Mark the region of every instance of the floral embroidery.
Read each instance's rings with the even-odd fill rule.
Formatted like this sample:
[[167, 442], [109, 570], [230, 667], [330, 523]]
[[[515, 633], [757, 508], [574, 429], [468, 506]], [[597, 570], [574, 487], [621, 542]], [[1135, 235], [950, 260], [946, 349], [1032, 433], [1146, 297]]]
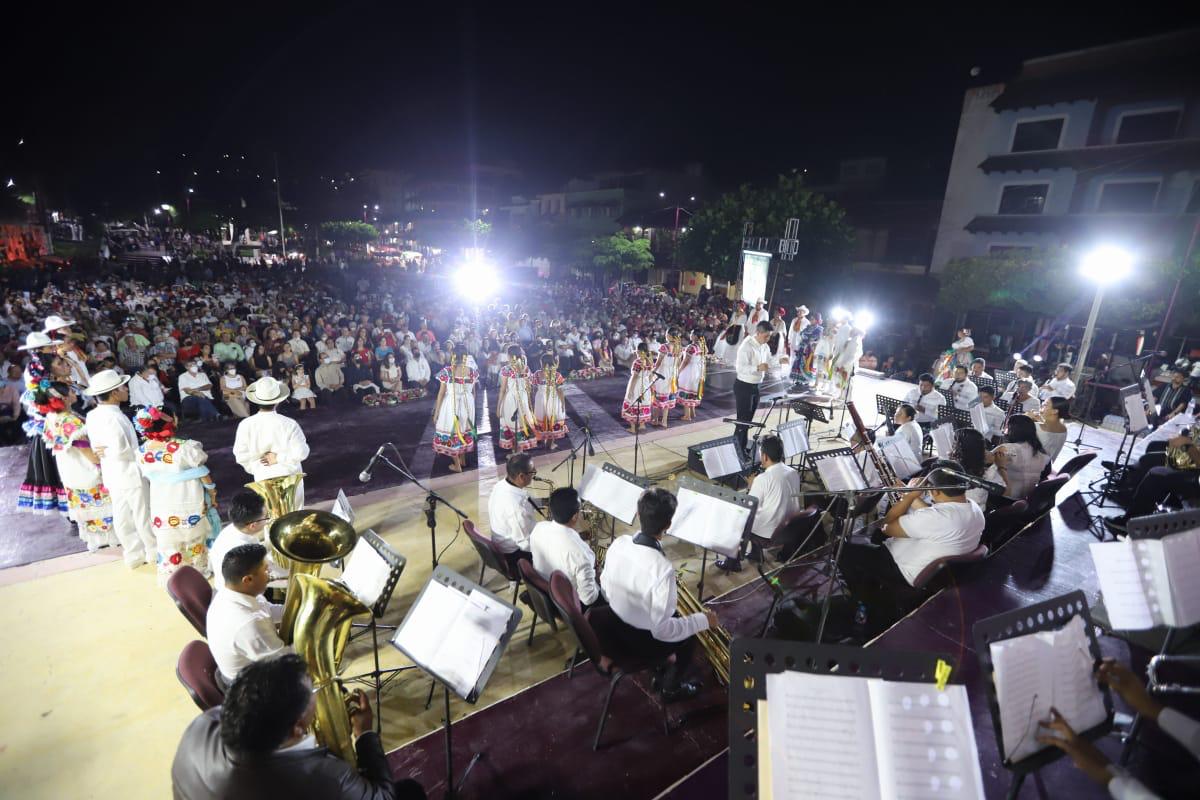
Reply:
[[177, 552], [170, 556], [169, 560], [172, 565], [179, 565], [182, 561], [182, 554]]

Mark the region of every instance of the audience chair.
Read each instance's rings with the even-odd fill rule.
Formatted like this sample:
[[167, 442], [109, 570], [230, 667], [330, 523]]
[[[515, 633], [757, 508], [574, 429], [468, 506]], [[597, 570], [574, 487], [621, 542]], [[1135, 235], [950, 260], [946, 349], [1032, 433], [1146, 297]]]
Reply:
[[531, 646], [538, 619], [547, 622], [555, 633], [558, 631], [555, 608], [550, 592], [549, 584], [533, 567], [532, 563], [529, 559], [523, 558], [518, 561], [519, 570], [528, 590], [527, 601], [534, 611], [534, 618], [531, 625], [527, 644]]
[[176, 673], [179, 680], [201, 711], [205, 711], [223, 703], [223, 693], [216, 680], [217, 665], [206, 642], [195, 640], [184, 646], [178, 659]]
[[201, 636], [206, 638], [206, 615], [213, 596], [213, 589], [201, 572], [188, 565], [183, 565], [170, 576], [166, 587], [167, 591], [183, 615], [188, 620]]
[[1025, 524], [1028, 505], [1026, 500], [1019, 500], [1013, 503], [997, 508], [986, 515], [985, 527], [981, 539], [982, 544], [987, 546], [993, 551], [1011, 538]]
[[470, 539], [481, 559], [481, 565], [480, 576], [477, 582], [482, 584], [485, 569], [490, 568], [499, 573], [509, 581], [514, 583], [513, 598], [511, 602], [515, 603], [521, 582], [520, 571], [510, 566], [505, 554], [496, 549], [491, 539], [482, 535], [471, 520], [464, 520], [463, 527]]
[[[631, 656], [621, 653], [612, 647], [612, 642], [602, 643], [601, 636], [593, 626], [594, 620], [602, 631], [607, 621], [613, 621], [615, 616], [610, 607], [600, 606], [589, 610], [586, 615], [582, 611], [578, 597], [573, 586], [563, 573], [556, 571], [551, 577], [549, 584], [551, 596], [564, 621], [575, 635], [580, 647], [590, 660], [593, 666], [600, 675], [610, 680], [593, 744], [593, 751], [598, 749], [615, 689], [624, 676], [655, 669], [662, 661]], [[659, 704], [663, 714], [664, 733], [670, 734], [670, 726], [665, 705]]]

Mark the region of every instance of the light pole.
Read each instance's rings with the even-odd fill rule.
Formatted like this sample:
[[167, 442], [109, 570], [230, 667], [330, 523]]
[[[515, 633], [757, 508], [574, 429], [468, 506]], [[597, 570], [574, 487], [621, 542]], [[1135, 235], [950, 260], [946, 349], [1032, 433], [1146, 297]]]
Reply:
[[1080, 274], [1096, 283], [1096, 292], [1083, 336], [1073, 376], [1073, 380], [1078, 386], [1094, 334], [1095, 325], [1107, 286], [1127, 276], [1132, 269], [1133, 257], [1129, 252], [1114, 246], [1102, 246], [1088, 253], [1083, 259], [1080, 265]]

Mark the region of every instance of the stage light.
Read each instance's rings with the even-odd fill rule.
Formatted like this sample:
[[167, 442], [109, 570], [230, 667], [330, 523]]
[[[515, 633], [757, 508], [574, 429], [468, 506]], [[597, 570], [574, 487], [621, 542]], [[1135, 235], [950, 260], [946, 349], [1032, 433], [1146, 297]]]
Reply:
[[1039, 363], [1043, 361], [1043, 357], [1040, 355], [1035, 355], [1032, 360], [1036, 363]]
[[837, 323], [846, 319], [850, 316], [849, 312], [844, 308], [840, 306], [836, 306], [830, 313], [831, 318]]
[[1014, 362], [1018, 362], [1022, 360], [1023, 358], [1022, 354], [1018, 352], [1013, 354], [1012, 357], [1014, 361]]
[[860, 309], [854, 314], [853, 321], [854, 327], [865, 332], [873, 325], [876, 320], [873, 312], [868, 309]]
[[1133, 255], [1120, 247], [1107, 245], [1098, 247], [1085, 255], [1080, 265], [1080, 273], [1089, 279], [1101, 285], [1107, 285], [1125, 277], [1130, 273], [1133, 263]]
[[470, 302], [477, 304], [484, 302], [495, 294], [500, 284], [494, 267], [487, 259], [480, 257], [468, 258], [454, 275], [454, 282], [458, 293]]

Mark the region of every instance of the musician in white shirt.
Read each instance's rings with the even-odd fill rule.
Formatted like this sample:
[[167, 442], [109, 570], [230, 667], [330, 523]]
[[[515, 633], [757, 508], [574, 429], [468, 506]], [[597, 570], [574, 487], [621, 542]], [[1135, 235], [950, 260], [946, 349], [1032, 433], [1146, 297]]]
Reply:
[[966, 366], [960, 364], [954, 367], [953, 377], [944, 381], [941, 387], [942, 392], [949, 396], [953, 403], [953, 407], [962, 410], [969, 410], [971, 403], [978, 397], [978, 387], [968, 378]]
[[291, 651], [278, 635], [277, 626], [282, 617], [283, 606], [269, 603], [263, 596], [270, 579], [266, 548], [259, 544], [246, 544], [234, 548], [227, 553], [218, 568], [225, 585], [224, 590], [216, 592], [208, 609], [206, 619], [206, 637], [218, 670], [218, 683], [228, 688], [244, 666]]
[[[748, 558], [752, 561], [761, 563], [763, 559], [761, 540], [771, 540], [777, 528], [800, 510], [799, 498], [801, 490], [800, 473], [784, 463], [784, 451], [781, 439], [774, 435], [767, 435], [760, 440], [760, 462], [764, 470], [756, 476], [751, 476], [748, 494], [758, 500], [750, 537]], [[717, 567], [728, 572], [739, 572], [742, 567], [740, 557], [730, 557], [717, 562]]]
[[1023, 362], [1017, 364], [1014, 369], [1016, 377], [1008, 385], [1004, 390], [1000, 399], [1007, 401], [1016, 393], [1018, 383], [1022, 380], [1029, 381], [1031, 388], [1034, 384], [1033, 379], [1032, 368], [1027, 364]]
[[903, 400], [916, 409], [917, 413], [916, 419], [918, 423], [936, 421], [938, 417], [938, 408], [946, 403], [945, 397], [934, 388], [934, 377], [928, 373], [924, 373], [919, 376], [919, 386], [909, 391]]
[[1040, 407], [1040, 401], [1031, 395], [1033, 384], [1031, 380], [1019, 379], [1016, 383], [1015, 395], [1009, 400], [1010, 407], [1015, 404], [1016, 408], [1011, 410], [1010, 414], [1028, 414], [1036, 412]]
[[1039, 399], [1044, 400], [1050, 397], [1061, 397], [1067, 400], [1072, 399], [1076, 390], [1076, 386], [1069, 376], [1070, 365], [1063, 363], [1056, 366], [1054, 377], [1045, 382], [1039, 393]]
[[[287, 399], [290, 390], [283, 383], [269, 376], [255, 381], [246, 389], [246, 398], [259, 407], [257, 413], [240, 421], [236, 430], [233, 453], [236, 462], [257, 481], [301, 473], [303, 460], [309, 456], [309, 449], [304, 432], [295, 420], [277, 413], [277, 406]], [[304, 508], [304, 485], [302, 480], [296, 487], [294, 498], [296, 508]]]
[[993, 377], [986, 372], [986, 361], [982, 358], [975, 358], [971, 363], [969, 377], [974, 381], [981, 379], [990, 379]]
[[[734, 387], [737, 420], [744, 422], [751, 422], [758, 405], [760, 385], [770, 365], [770, 351], [767, 342], [774, 330], [767, 321], [757, 323], [753, 336], [747, 336], [739, 345], [736, 358], [736, 376]], [[747, 427], [738, 425], [734, 435], [742, 452], [746, 451], [747, 435]]]
[[505, 553], [510, 565], [515, 568], [517, 559], [529, 556], [530, 545], [529, 538], [536, 521], [533, 502], [526, 490], [537, 474], [530, 456], [526, 453], [510, 454], [506, 461], [506, 479], [494, 485], [488, 500], [488, 520], [492, 541], [501, 552]]
[[920, 461], [923, 450], [924, 433], [916, 421], [916, 411], [914, 407], [906, 402], [898, 406], [892, 418], [895, 425], [895, 432], [890, 436], [903, 438], [908, 445], [914, 458]]
[[982, 387], [977, 391], [986, 424], [986, 431], [979, 431], [989, 439], [994, 439], [1002, 436], [1006, 412], [994, 403], [994, 394], [995, 390], [991, 387]]
[[[229, 515], [230, 523], [220, 531], [210, 548], [209, 556], [216, 578], [215, 582], [218, 588], [222, 587], [224, 582], [220, 569], [225, 557], [232, 549], [245, 544], [265, 544], [264, 538], [270, 519], [265, 508], [265, 502], [262, 497], [253, 491], [241, 490], [234, 495], [231, 501]], [[287, 579], [288, 571], [278, 566], [269, 547], [266, 558], [270, 580]]]
[[594, 606], [602, 599], [595, 569], [595, 554], [576, 531], [581, 509], [578, 492], [569, 486], [551, 492], [548, 502], [551, 518], [537, 523], [530, 534], [529, 543], [534, 568], [547, 582], [555, 571], [562, 572], [573, 585], [581, 603], [586, 607]]
[[588, 615], [603, 645], [607, 641], [634, 655], [662, 660], [663, 664], [651, 685], [660, 690], [665, 701], [669, 702], [694, 696], [699, 690], [699, 684], [681, 681], [691, 659], [698, 633], [719, 624], [712, 610], [676, 617], [678, 599], [674, 564], [662, 553], [661, 538], [670, 526], [677, 504], [676, 497], [660, 487], [644, 492], [638, 502], [638, 514], [641, 530], [638, 534], [618, 537], [607, 552], [600, 583], [610, 607], [595, 610]]

